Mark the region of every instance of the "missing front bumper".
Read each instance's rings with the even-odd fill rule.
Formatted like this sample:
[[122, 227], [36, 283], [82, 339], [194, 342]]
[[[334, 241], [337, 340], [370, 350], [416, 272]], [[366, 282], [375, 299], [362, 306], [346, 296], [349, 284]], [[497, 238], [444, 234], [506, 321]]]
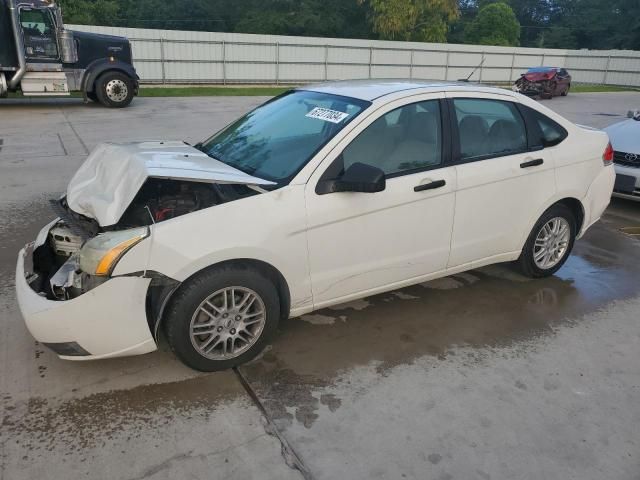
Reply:
[[16, 293], [19, 307], [28, 329], [36, 340], [44, 344], [77, 344], [88, 355], [80, 355], [57, 352], [61, 358], [77, 360], [109, 358], [147, 353], [156, 350], [157, 346], [147, 323], [146, 306], [147, 293], [151, 279], [133, 276], [112, 278], [88, 292], [76, 298], [62, 301], [50, 300], [40, 295], [30, 287], [28, 280], [32, 275], [25, 267], [31, 260], [33, 245], [29, 245], [19, 253], [16, 271]]

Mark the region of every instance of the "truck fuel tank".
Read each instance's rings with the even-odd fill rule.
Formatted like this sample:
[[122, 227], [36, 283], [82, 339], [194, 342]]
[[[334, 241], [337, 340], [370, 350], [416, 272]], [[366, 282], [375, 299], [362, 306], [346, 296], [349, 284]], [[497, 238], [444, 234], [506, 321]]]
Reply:
[[69, 89], [66, 75], [63, 71], [58, 72], [54, 71], [28, 71], [22, 79], [21, 84], [22, 93], [26, 96], [65, 96], [69, 95]]

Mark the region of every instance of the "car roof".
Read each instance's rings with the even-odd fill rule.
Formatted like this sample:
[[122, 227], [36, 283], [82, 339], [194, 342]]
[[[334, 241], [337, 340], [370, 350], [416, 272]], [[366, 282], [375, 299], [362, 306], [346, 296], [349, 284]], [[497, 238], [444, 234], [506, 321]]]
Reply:
[[311, 91], [343, 96], [368, 101], [372, 101], [384, 96], [404, 92], [408, 95], [413, 94], [415, 90], [438, 91], [448, 90], [506, 94], [514, 94], [508, 90], [465, 82], [427, 81], [399, 79], [367, 79], [363, 80], [350, 80], [327, 82], [300, 87], [296, 90]]
[[538, 67], [530, 67], [528, 70], [528, 72], [542, 72], [554, 70], [560, 70], [560, 67], [552, 67], [540, 66]]

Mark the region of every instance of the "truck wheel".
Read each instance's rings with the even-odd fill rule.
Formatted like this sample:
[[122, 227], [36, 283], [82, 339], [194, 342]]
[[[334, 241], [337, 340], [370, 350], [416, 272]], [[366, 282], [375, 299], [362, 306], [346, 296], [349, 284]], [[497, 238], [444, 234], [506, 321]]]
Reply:
[[133, 99], [134, 95], [134, 86], [130, 77], [118, 71], [109, 71], [100, 76], [96, 82], [95, 89], [97, 98], [101, 104], [109, 108], [123, 108], [129, 105]]
[[87, 98], [93, 102], [99, 102], [95, 91], [91, 92], [86, 92], [86, 94]]
[[227, 265], [203, 271], [184, 283], [170, 303], [163, 324], [167, 340], [172, 350], [187, 366], [200, 371], [215, 371], [232, 368], [251, 360], [262, 351], [276, 330], [280, 314], [280, 304], [277, 290], [273, 283], [260, 272], [245, 265]]

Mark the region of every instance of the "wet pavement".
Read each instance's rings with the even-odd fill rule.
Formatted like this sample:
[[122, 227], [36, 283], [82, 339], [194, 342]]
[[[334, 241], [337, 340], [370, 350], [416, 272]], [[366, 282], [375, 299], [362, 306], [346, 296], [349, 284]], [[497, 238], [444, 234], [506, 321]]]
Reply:
[[[0, 479], [108, 478], [112, 479], [327, 478], [511, 479], [520, 478], [640, 479], [640, 238], [622, 233], [620, 228], [640, 226], [640, 204], [615, 199], [602, 220], [577, 243], [572, 257], [556, 276], [541, 280], [527, 280], [507, 265], [495, 265], [335, 307], [283, 322], [272, 346], [256, 361], [235, 371], [204, 375], [189, 370], [176, 361], [163, 342], [158, 352], [140, 357], [88, 363], [63, 362], [29, 337], [15, 305], [13, 278], [16, 252], [52, 217], [45, 202], [63, 191], [68, 179], [98, 141], [166, 139], [200, 140], [263, 99], [255, 98], [137, 99], [132, 108], [114, 112], [73, 100], [28, 102], [12, 101], [0, 104], [0, 393]], [[577, 94], [544, 102], [573, 121], [601, 127], [623, 119], [640, 94]]]

